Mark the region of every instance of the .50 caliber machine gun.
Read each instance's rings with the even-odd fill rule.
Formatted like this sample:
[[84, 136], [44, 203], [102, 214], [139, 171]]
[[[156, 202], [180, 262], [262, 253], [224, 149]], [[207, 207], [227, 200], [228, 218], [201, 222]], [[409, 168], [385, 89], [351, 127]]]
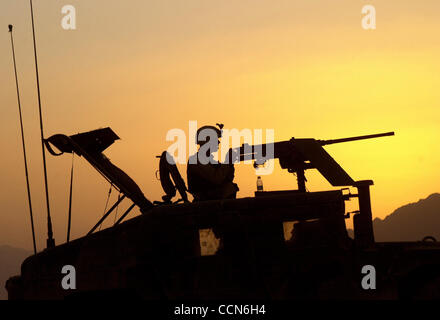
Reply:
[[[321, 173], [332, 186], [352, 186], [357, 188], [357, 194], [349, 194], [345, 196], [347, 200], [353, 197], [358, 198], [359, 204], [359, 210], [354, 212], [353, 221], [355, 239], [359, 246], [366, 247], [371, 246], [374, 242], [370, 194], [370, 186], [374, 184], [372, 180], [354, 181], [345, 171], [325, 150], [323, 146], [331, 144], [389, 136], [395, 135], [393, 131], [379, 134], [361, 136], [331, 140], [297, 139], [293, 138], [287, 141], [278, 142], [252, 146], [245, 144], [238, 148], [230, 149], [228, 153], [229, 157], [229, 163], [248, 160], [255, 160], [254, 165], [263, 165], [267, 160], [278, 158], [282, 168], [287, 170], [291, 173], [296, 173], [298, 182], [298, 189], [296, 192], [302, 193], [306, 192], [306, 185], [305, 170], [315, 168]], [[268, 194], [275, 193], [279, 193], [280, 191], [266, 193]], [[281, 193], [286, 192], [293, 192], [291, 191], [281, 191]]]
[[233, 163], [238, 161], [255, 160], [255, 165], [262, 165], [266, 160], [278, 158], [281, 167], [291, 173], [296, 173], [298, 182], [298, 192], [306, 192], [305, 182], [307, 181], [305, 177], [305, 170], [310, 169], [317, 169], [326, 179], [333, 186], [352, 186], [356, 183], [345, 171], [325, 150], [323, 146], [332, 144], [360, 140], [389, 136], [393, 136], [395, 132], [388, 132], [377, 134], [360, 136], [331, 140], [299, 139], [293, 138], [287, 141], [278, 142], [252, 146], [245, 144], [238, 148], [229, 151], [229, 163]]

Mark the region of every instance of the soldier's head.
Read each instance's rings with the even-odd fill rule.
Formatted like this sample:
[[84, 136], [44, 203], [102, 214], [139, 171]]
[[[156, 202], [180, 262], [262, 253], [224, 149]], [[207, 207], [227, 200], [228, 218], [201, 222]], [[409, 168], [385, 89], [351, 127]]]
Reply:
[[203, 147], [203, 149], [209, 150], [210, 153], [218, 151], [220, 141], [218, 140], [221, 138], [222, 132], [221, 130], [213, 126], [203, 126], [197, 130], [196, 137], [196, 143], [202, 147]]

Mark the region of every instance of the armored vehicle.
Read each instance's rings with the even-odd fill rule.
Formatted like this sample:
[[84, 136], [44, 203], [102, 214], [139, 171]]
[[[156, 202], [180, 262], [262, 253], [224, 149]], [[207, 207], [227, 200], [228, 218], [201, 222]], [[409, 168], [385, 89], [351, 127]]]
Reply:
[[[73, 152], [86, 160], [123, 195], [84, 237], [52, 247], [27, 258], [22, 265], [20, 275], [10, 278], [6, 285], [10, 299], [57, 299], [99, 297], [128, 297], [146, 299], [311, 299], [371, 299], [438, 298], [440, 291], [440, 244], [429, 238], [416, 242], [381, 243], [374, 240], [370, 195], [371, 180], [355, 181], [322, 147], [328, 144], [394, 135], [390, 133], [334, 140], [297, 139], [256, 146], [245, 145], [235, 150], [241, 160], [254, 160], [257, 166], [269, 158], [278, 158], [281, 167], [296, 175], [298, 188], [294, 190], [257, 191], [253, 197], [192, 202], [188, 200], [186, 186], [175, 165], [165, 151], [160, 158], [160, 178], [166, 194], [161, 201], [150, 202], [131, 178], [107, 159], [102, 152], [119, 138], [109, 127], [71, 136], [59, 134], [46, 139], [46, 146], [53, 155]], [[322, 192], [308, 192], [306, 186], [305, 171], [313, 168], [318, 170], [335, 189]], [[124, 198], [133, 203], [112, 227], [99, 231], [95, 231]], [[76, 278], [74, 286], [67, 289], [63, 288], [63, 266], [74, 266]], [[346, 201], [358, 201], [358, 211], [346, 212]], [[348, 236], [346, 220], [353, 217], [354, 237]], [[140, 207], [141, 215], [128, 219], [129, 211], [136, 206]], [[177, 190], [181, 198], [174, 202]]]

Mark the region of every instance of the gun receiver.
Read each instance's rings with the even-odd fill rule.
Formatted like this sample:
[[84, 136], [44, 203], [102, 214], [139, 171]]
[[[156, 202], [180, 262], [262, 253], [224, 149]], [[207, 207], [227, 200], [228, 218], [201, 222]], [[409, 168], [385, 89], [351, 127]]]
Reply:
[[278, 142], [252, 146], [245, 144], [238, 148], [229, 151], [230, 156], [231, 155], [229, 159], [230, 163], [239, 161], [254, 160], [256, 164], [262, 164], [268, 160], [278, 158], [281, 167], [291, 173], [296, 173], [298, 182], [298, 189], [301, 193], [306, 191], [305, 182], [307, 181], [305, 177], [305, 170], [315, 168], [334, 186], [352, 186], [356, 183], [333, 158], [324, 150], [323, 146], [331, 144], [353, 141], [369, 139], [394, 135], [394, 132], [376, 134], [330, 140], [298, 139], [293, 138], [287, 141]]

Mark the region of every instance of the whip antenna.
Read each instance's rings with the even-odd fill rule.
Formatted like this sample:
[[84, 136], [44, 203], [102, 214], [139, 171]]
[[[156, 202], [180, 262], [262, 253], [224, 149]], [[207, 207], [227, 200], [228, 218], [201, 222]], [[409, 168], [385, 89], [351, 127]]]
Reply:
[[33, 214], [30, 188], [28, 172], [27, 161], [24, 134], [22, 115], [19, 89], [17, 72], [16, 65], [15, 53], [13, 37], [12, 31], [14, 26], [10, 25], [8, 27], [9, 29], [11, 41], [13, 61], [14, 65], [14, 69], [16, 85], [17, 97], [19, 113], [20, 126], [21, 130], [22, 145], [24, 160], [25, 174], [27, 187], [27, 191], [29, 208], [31, 224], [33, 242], [34, 254], [37, 254], [35, 235], [33, 218]]
[[45, 188], [47, 211], [47, 225], [48, 229], [47, 248], [51, 248], [55, 246], [55, 242], [53, 238], [52, 225], [51, 220], [49, 199], [48, 184], [47, 173], [45, 152], [44, 141], [43, 127], [41, 101], [39, 80], [38, 65], [37, 59], [36, 42], [35, 33], [34, 18], [32, 0], [30, 0], [31, 17], [32, 25], [33, 38], [34, 52], [35, 61], [36, 77], [38, 100], [39, 111], [40, 127], [41, 138], [42, 150], [43, 163], [45, 184]]
[[70, 238], [71, 222], [71, 218], [72, 200], [73, 187], [74, 169], [74, 152], [72, 152], [72, 164], [71, 168], [70, 185], [69, 199], [68, 218], [67, 239], [67, 242], [69, 242]]

